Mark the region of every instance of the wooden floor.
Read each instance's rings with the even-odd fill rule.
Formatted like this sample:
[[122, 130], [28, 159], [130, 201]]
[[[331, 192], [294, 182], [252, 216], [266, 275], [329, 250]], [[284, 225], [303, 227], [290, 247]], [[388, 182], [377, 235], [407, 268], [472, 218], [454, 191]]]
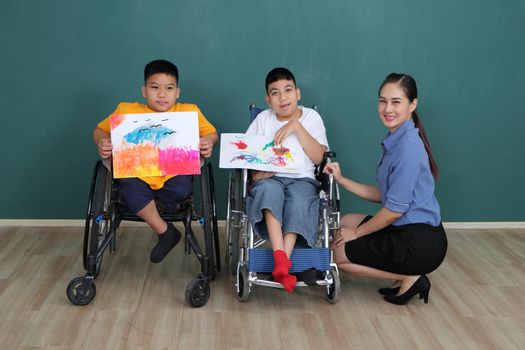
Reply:
[[448, 230], [449, 250], [444, 264], [430, 276], [432, 287], [428, 305], [415, 298], [406, 306], [391, 305], [382, 300], [376, 289], [385, 285], [384, 281], [342, 276], [342, 298], [335, 306], [325, 302], [322, 288], [299, 288], [292, 295], [272, 288], [254, 287], [248, 303], [239, 303], [234, 294], [234, 281], [224, 269], [213, 284], [211, 297], [207, 305], [199, 309], [191, 308], [184, 300], [185, 285], [200, 271], [195, 256], [184, 255], [181, 244], [162, 264], [150, 264], [147, 258], [155, 239], [146, 227], [120, 228], [117, 253], [105, 256], [101, 274], [96, 280], [97, 296], [89, 306], [72, 306], [66, 296], [66, 286], [73, 277], [82, 275], [81, 250], [83, 233], [81, 228], [0, 227], [0, 349], [25, 348], [119, 349], [124, 348], [153, 349], [495, 349], [525, 349], [525, 230]]

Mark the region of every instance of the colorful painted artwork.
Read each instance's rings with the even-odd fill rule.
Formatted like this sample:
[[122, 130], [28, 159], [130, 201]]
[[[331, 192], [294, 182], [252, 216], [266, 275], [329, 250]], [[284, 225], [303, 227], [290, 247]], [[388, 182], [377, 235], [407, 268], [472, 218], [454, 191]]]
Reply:
[[110, 119], [111, 127], [111, 137], [113, 145], [113, 178], [143, 177], [158, 176], [200, 174], [200, 153], [198, 147], [199, 140], [198, 117], [196, 112], [168, 112], [166, 113], [132, 114], [112, 115]]
[[287, 173], [299, 173], [303, 172], [305, 168], [304, 161], [299, 142], [295, 138], [290, 137], [281, 145], [275, 145], [272, 139], [265, 136], [228, 133], [221, 134], [220, 165], [221, 168], [243, 168], [257, 170]]

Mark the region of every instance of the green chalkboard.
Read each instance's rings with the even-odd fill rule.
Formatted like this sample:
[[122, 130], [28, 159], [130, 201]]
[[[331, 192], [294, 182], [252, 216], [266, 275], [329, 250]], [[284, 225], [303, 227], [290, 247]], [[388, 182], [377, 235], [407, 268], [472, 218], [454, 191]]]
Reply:
[[[331, 148], [336, 151], [345, 174], [359, 181], [374, 183], [376, 166], [380, 156], [380, 140], [385, 134], [376, 112], [377, 89], [384, 76], [393, 71], [410, 73], [418, 81], [420, 92], [420, 112], [441, 170], [437, 191], [444, 221], [525, 221], [523, 180], [525, 176], [523, 97], [525, 50], [524, 2], [515, 1], [473, 0], [463, 1], [320, 1], [164, 0], [112, 2], [108, 1], [25, 1], [5, 0], [0, 5], [0, 77], [2, 170], [0, 174], [0, 219], [41, 218], [60, 219], [84, 217], [92, 166], [98, 157], [90, 135], [97, 122], [107, 116], [120, 101], [140, 101], [143, 65], [154, 58], [164, 58], [174, 61], [181, 71], [181, 102], [196, 103], [221, 132], [243, 132], [248, 125], [248, 106], [251, 101], [264, 106], [264, 77], [274, 66], [286, 66], [294, 72], [302, 91], [304, 105], [318, 104], [326, 125]], [[219, 216], [224, 219], [227, 171], [218, 169], [217, 151], [214, 158]], [[343, 211], [373, 212], [376, 208], [343, 192]]]

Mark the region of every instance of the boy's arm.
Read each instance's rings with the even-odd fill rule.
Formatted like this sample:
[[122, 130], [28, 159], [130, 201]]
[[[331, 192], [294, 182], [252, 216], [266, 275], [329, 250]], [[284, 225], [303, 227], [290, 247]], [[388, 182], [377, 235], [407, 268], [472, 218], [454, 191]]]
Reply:
[[93, 136], [94, 142], [97, 146], [100, 157], [104, 159], [107, 158], [111, 157], [112, 153], [112, 147], [111, 138], [110, 134], [97, 127], [93, 132]]
[[214, 147], [218, 140], [218, 136], [215, 132], [211, 134], [205, 135], [201, 137], [200, 136], [199, 148], [200, 152], [203, 157], [207, 158], [211, 156], [213, 147]]
[[303, 149], [307, 155], [314, 164], [319, 164], [322, 162], [324, 154], [327, 148], [326, 146], [320, 144], [304, 127], [299, 120], [295, 120], [288, 123], [276, 132], [274, 140], [275, 145], [280, 145], [291, 134], [295, 133]]

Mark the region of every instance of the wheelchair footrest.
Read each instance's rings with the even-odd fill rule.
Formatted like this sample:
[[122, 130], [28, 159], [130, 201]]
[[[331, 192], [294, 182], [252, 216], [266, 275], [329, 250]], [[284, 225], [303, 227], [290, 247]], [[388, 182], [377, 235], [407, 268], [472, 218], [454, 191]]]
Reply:
[[[292, 264], [290, 271], [292, 273], [302, 272], [309, 269], [313, 269], [322, 271], [326, 271], [330, 270], [330, 248], [309, 248], [307, 249], [294, 249], [291, 256]], [[249, 253], [248, 270], [251, 272], [272, 272], [274, 268], [274, 264], [273, 253], [271, 249], [264, 249], [258, 248], [256, 249], [249, 249]]]

